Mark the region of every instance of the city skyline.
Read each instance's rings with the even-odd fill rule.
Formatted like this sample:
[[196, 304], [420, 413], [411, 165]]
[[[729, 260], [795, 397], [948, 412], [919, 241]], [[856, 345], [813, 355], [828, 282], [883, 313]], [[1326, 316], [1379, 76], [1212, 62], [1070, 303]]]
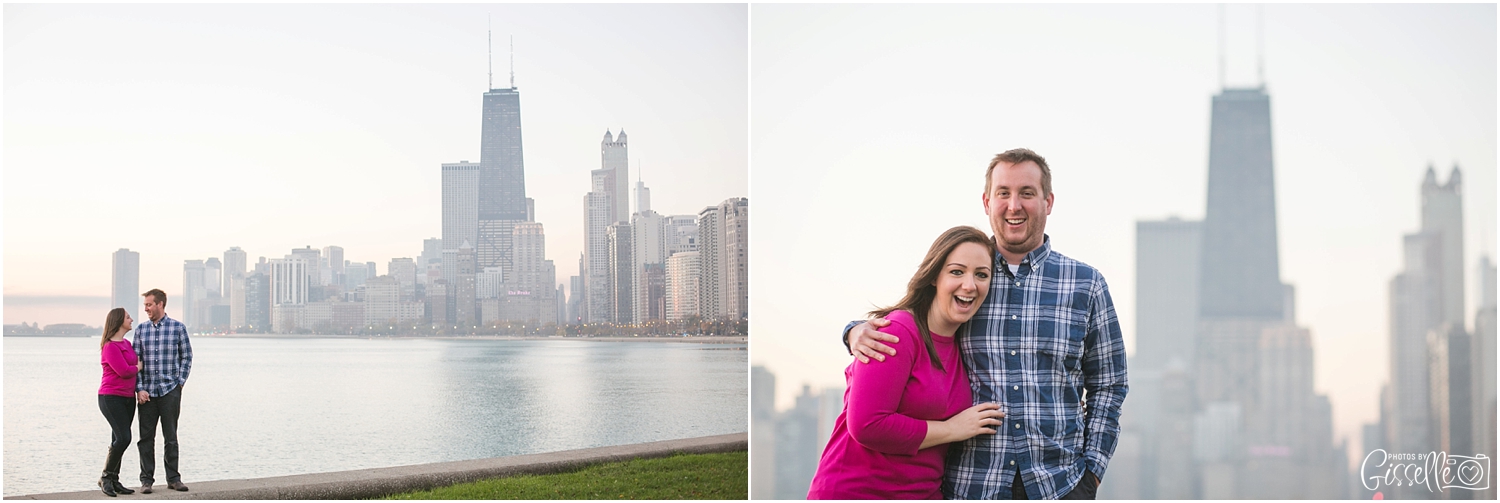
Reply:
[[[356, 262], [420, 256], [424, 239], [442, 236], [439, 165], [480, 159], [481, 95], [488, 90], [486, 15], [495, 36], [493, 63], [501, 86], [509, 84], [509, 37], [515, 37], [515, 84], [524, 97], [526, 196], [535, 200], [536, 219], [548, 227], [548, 258], [557, 261], [559, 282], [576, 273], [571, 255], [583, 249], [577, 191], [597, 164], [593, 146], [601, 130], [627, 128], [637, 135], [634, 172], [657, 192], [653, 205], [673, 213], [695, 213], [706, 205], [746, 194], [745, 6], [6, 6], [6, 93], [15, 100], [6, 112], [8, 262], [14, 265], [6, 283], [7, 322], [89, 322], [52, 316], [42, 304], [72, 297], [74, 305], [109, 300], [109, 252], [124, 247], [141, 254], [141, 288], [160, 287], [176, 300], [185, 260], [216, 256], [237, 245], [251, 257], [278, 258], [294, 247], [339, 245]], [[154, 201], [162, 215], [150, 224], [133, 204], [148, 187], [172, 195]], [[79, 179], [97, 181], [67, 191], [37, 190]], [[73, 172], [33, 168], [61, 161], [77, 167]], [[196, 58], [209, 62], [188, 70], [173, 62]], [[88, 124], [57, 119], [86, 112]], [[161, 227], [165, 234], [147, 239], [147, 227]], [[36, 207], [56, 208], [48, 213], [24, 211]]]
[[[1418, 228], [1417, 189], [1429, 164], [1444, 174], [1457, 163], [1464, 176], [1465, 271], [1473, 273], [1482, 254], [1495, 255], [1495, 31], [1493, 6], [1263, 6], [1263, 57], [1256, 57], [1256, 6], [1228, 5], [1224, 72], [1218, 50], [1220, 6], [826, 6], [755, 5], [752, 32], [754, 197], [798, 203], [762, 207], [752, 230], [755, 261], [779, 265], [752, 272], [753, 295], [751, 332], [757, 334], [751, 361], [776, 375], [777, 410], [790, 408], [804, 383], [816, 389], [841, 385], [849, 357], [836, 337], [846, 322], [895, 301], [930, 241], [947, 227], [964, 224], [990, 229], [979, 202], [983, 171], [992, 156], [1009, 148], [1028, 147], [1049, 159], [1057, 201], [1047, 225], [1055, 250], [1099, 268], [1108, 279], [1128, 348], [1136, 350], [1136, 221], [1202, 221], [1208, 190], [1211, 98], [1226, 89], [1265, 87], [1271, 106], [1280, 282], [1295, 285], [1296, 324], [1308, 330], [1314, 350], [1314, 392], [1331, 400], [1335, 437], [1358, 449], [1361, 425], [1377, 420], [1380, 385], [1387, 380], [1387, 281], [1400, 270], [1402, 235]], [[1464, 310], [1472, 321], [1475, 303]]]

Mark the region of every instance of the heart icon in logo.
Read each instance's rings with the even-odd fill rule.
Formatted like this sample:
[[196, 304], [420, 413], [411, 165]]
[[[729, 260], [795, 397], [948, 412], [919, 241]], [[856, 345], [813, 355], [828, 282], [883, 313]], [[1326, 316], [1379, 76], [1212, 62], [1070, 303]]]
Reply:
[[1475, 460], [1467, 460], [1458, 466], [1458, 479], [1460, 483], [1466, 486], [1473, 486], [1478, 485], [1483, 474], [1483, 470]]

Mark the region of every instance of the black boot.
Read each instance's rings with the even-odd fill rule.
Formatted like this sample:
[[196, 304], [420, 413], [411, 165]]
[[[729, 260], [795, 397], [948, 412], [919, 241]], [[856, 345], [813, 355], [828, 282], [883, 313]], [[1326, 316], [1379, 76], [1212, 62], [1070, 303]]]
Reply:
[[124, 486], [118, 480], [114, 480], [112, 484], [116, 493], [120, 494], [125, 495], [133, 494], [135, 491]]
[[115, 497], [116, 495], [114, 484], [110, 481], [101, 478], [98, 483], [98, 485], [103, 493], [107, 496], [111, 497]]

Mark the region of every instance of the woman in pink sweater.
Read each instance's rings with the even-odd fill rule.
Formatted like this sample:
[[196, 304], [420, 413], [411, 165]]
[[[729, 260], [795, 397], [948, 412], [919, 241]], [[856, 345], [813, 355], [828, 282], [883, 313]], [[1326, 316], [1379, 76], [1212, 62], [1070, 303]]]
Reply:
[[136, 376], [140, 369], [139, 360], [130, 342], [123, 337], [131, 329], [133, 321], [124, 308], [115, 308], [108, 313], [101, 341], [101, 364], [103, 368], [102, 382], [98, 392], [99, 407], [112, 428], [112, 439], [105, 467], [98, 485], [105, 495], [113, 497], [117, 494], [130, 494], [134, 492], [121, 484], [118, 478], [122, 457], [131, 442], [131, 428], [136, 406]]
[[880, 331], [898, 336], [896, 355], [882, 362], [852, 363], [846, 370], [845, 409], [838, 419], [810, 487], [807, 499], [939, 499], [947, 444], [982, 434], [993, 434], [1003, 414], [994, 403], [973, 405], [968, 378], [954, 337], [960, 326], [974, 315], [988, 293], [996, 245], [985, 233], [967, 225], [946, 230], [932, 245], [915, 275], [910, 279], [905, 296], [896, 305], [871, 312], [892, 322]]

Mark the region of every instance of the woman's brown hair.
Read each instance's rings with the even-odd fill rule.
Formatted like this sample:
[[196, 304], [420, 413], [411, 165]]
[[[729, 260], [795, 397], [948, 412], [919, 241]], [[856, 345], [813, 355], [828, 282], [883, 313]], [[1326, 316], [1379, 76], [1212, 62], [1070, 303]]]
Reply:
[[125, 324], [126, 312], [124, 308], [117, 307], [111, 310], [107, 315], [100, 346], [101, 350], [110, 340]]
[[904, 310], [911, 313], [915, 321], [922, 341], [934, 366], [940, 370], [944, 370], [938, 358], [928, 327], [927, 316], [936, 295], [936, 281], [946, 262], [947, 257], [963, 243], [976, 243], [984, 246], [990, 257], [996, 253], [995, 242], [979, 229], [969, 226], [958, 226], [947, 230], [937, 238], [931, 246], [918, 269], [908, 283], [906, 294], [899, 302], [892, 306], [876, 309], [868, 314], [878, 317], [885, 317], [896, 310]]

